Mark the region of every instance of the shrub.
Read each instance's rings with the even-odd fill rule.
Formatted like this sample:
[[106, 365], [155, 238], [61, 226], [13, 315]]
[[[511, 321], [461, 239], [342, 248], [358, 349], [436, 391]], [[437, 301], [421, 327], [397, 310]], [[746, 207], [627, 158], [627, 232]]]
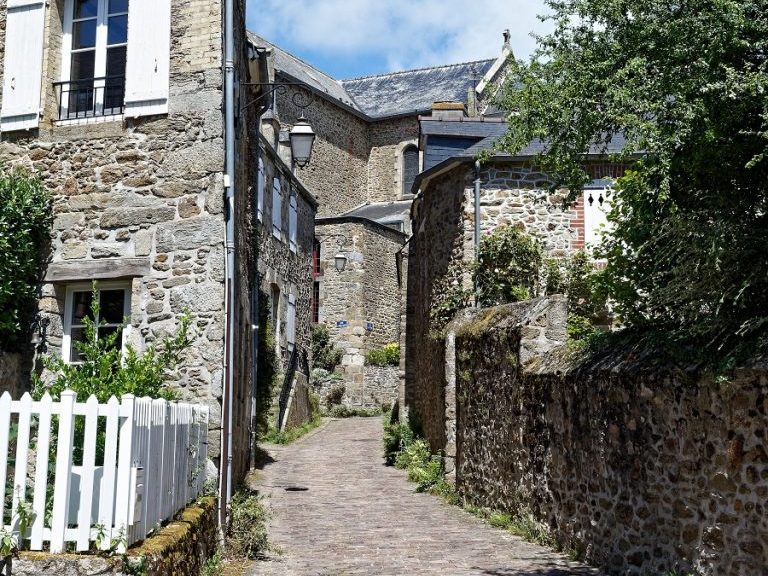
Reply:
[[320, 368], [332, 372], [341, 361], [343, 355], [343, 351], [331, 343], [329, 331], [326, 325], [320, 324], [312, 325], [311, 336], [311, 346], [313, 369]]
[[478, 258], [473, 267], [474, 277], [482, 305], [490, 306], [530, 299], [537, 294], [539, 287], [539, 277], [542, 267], [542, 248], [538, 242], [514, 226], [507, 225], [498, 227], [490, 234], [481, 239]]
[[337, 406], [341, 404], [346, 390], [346, 388], [343, 382], [340, 382], [333, 385], [329, 390], [327, 394], [325, 399], [326, 405], [328, 409], [332, 409], [333, 406]]
[[51, 199], [40, 180], [19, 170], [9, 171], [0, 168], [0, 266], [0, 349], [16, 350], [21, 347], [34, 306], [45, 259], [44, 253], [49, 241], [49, 230], [52, 219]]
[[389, 465], [394, 465], [398, 456], [402, 450], [413, 442], [414, 438], [413, 432], [408, 424], [397, 422], [392, 422], [385, 425], [383, 442], [384, 442], [385, 461]]
[[230, 515], [231, 519], [230, 526], [227, 532], [227, 552], [230, 557], [254, 559], [262, 556], [268, 549], [267, 522], [269, 518], [269, 514], [263, 504], [263, 498], [250, 490], [244, 489], [237, 492], [232, 498]]
[[400, 345], [397, 343], [388, 343], [383, 348], [371, 350], [366, 356], [366, 361], [368, 365], [385, 366], [399, 366], [400, 362]]

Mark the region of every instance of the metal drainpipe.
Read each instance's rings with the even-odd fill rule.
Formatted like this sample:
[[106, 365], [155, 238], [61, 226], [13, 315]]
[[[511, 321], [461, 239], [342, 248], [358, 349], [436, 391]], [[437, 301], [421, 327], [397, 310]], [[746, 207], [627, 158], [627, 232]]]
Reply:
[[224, 0], [224, 73], [225, 157], [226, 227], [225, 231], [226, 253], [225, 301], [227, 330], [225, 352], [225, 380], [223, 405], [226, 416], [222, 433], [222, 458], [226, 447], [226, 463], [221, 462], [219, 494], [220, 500], [220, 519], [226, 524], [228, 517], [228, 505], [232, 496], [233, 430], [234, 356], [234, 342], [236, 321], [235, 274], [236, 259], [235, 248], [235, 204], [234, 200], [235, 180], [235, 159], [234, 60], [234, 0]]
[[[252, 470], [256, 465], [256, 427], [258, 379], [258, 353], [260, 333], [260, 282], [257, 264], [252, 278], [251, 309], [251, 351], [252, 355], [251, 372], [252, 387], [251, 392], [251, 423], [250, 446], [250, 462]], [[258, 112], [256, 121], [257, 131], [256, 157], [257, 166], [262, 154], [258, 141], [261, 128], [261, 114]], [[251, 222], [258, 223], [258, 207], [254, 205]], [[261, 194], [266, 195], [266, 185]], [[261, 179], [260, 173], [257, 177]], [[257, 251], [257, 260], [259, 255]]]
[[[480, 245], [480, 201], [481, 181], [480, 177], [481, 169], [481, 164], [479, 160], [476, 160], [475, 164], [474, 197], [474, 238], [475, 260], [477, 261], [479, 257]], [[475, 279], [474, 292], [475, 290], [475, 307], [480, 308], [479, 285]]]

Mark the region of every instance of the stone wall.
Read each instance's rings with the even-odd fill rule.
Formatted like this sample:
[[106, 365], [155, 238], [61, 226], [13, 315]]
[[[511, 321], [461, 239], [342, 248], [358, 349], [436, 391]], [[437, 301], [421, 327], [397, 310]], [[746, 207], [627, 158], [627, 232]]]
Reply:
[[370, 126], [370, 141], [371, 149], [368, 164], [368, 193], [367, 202], [384, 202], [402, 199], [402, 151], [405, 143], [418, 144], [419, 125], [417, 115], [374, 122]]
[[737, 370], [726, 380], [657, 364], [654, 354], [634, 350], [617, 352], [586, 363], [552, 347], [564, 334], [564, 303], [554, 299], [484, 310], [454, 325], [455, 348], [456, 454], [455, 482], [460, 495], [476, 505], [513, 512], [528, 511], [549, 528], [562, 545], [584, 552], [588, 560], [619, 576], [695, 571], [703, 575], [738, 576], [762, 574], [768, 564], [768, 523], [765, 504], [768, 493], [768, 455], [764, 446], [768, 422], [768, 365]]
[[[344, 351], [341, 368], [348, 391], [357, 390], [358, 403], [369, 404], [373, 400], [362, 396], [365, 378], [365, 353], [391, 342], [400, 342], [401, 291], [403, 287], [398, 282], [396, 253], [402, 248], [406, 237], [401, 233], [365, 219], [337, 218], [318, 220], [317, 236], [321, 243], [321, 276], [316, 279], [320, 284], [320, 322], [328, 326], [332, 342]], [[338, 252], [348, 257], [344, 272], [336, 272], [333, 259]]]
[[[88, 285], [94, 277], [125, 281], [132, 293], [127, 341], [139, 350], [176, 330], [181, 314], [188, 308], [194, 316], [195, 338], [174, 378], [181, 399], [208, 403], [211, 409], [210, 456], [218, 458], [224, 372], [224, 167], [221, 11], [220, 0], [172, 0], [169, 114], [131, 119], [111, 117], [85, 125], [68, 125], [54, 120], [55, 100], [49, 80], [59, 78], [62, 1], [56, 1], [47, 12], [48, 35], [44, 57], [44, 112], [38, 131], [4, 134], [0, 146], [0, 164], [25, 167], [40, 175], [54, 197], [55, 219], [51, 235], [52, 246], [47, 279], [38, 308], [50, 319], [47, 346], [50, 353], [60, 353], [64, 328], [63, 316], [67, 287], [79, 282]], [[239, 265], [238, 303], [240, 318], [237, 365], [249, 365], [248, 276], [243, 267], [247, 261], [249, 231], [247, 182], [241, 169], [238, 178], [236, 237]], [[235, 418], [249, 415], [250, 386], [248, 369], [236, 372]], [[247, 75], [242, 43], [238, 44], [238, 74]], [[244, 7], [239, 5], [237, 21], [244, 35]], [[5, 1], [0, 6], [0, 30], [5, 18]], [[247, 444], [237, 438], [238, 448], [247, 454]], [[236, 468], [241, 468], [242, 454], [236, 453]], [[248, 140], [241, 139], [241, 154]]]

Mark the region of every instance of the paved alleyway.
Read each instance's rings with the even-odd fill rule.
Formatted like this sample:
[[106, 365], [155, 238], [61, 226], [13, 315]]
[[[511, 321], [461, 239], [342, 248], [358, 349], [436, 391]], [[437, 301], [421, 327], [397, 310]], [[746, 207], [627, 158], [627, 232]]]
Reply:
[[331, 421], [320, 431], [289, 446], [269, 447], [269, 452], [276, 461], [265, 466], [258, 489], [269, 497], [268, 504], [274, 515], [270, 528], [270, 539], [284, 552], [256, 565], [249, 575], [256, 576], [436, 575], [539, 576], [564, 576], [593, 574], [597, 572], [570, 563], [562, 556], [491, 527], [454, 506], [449, 506], [434, 496], [416, 493], [402, 471], [384, 466], [382, 455], [382, 421], [378, 418], [355, 418]]

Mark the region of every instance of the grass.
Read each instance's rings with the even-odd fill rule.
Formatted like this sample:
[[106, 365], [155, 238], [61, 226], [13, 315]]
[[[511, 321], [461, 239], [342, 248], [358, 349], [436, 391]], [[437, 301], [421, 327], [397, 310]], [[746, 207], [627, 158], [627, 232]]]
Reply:
[[372, 417], [379, 416], [389, 411], [388, 407], [365, 408], [355, 407], [351, 407], [343, 405], [335, 405], [326, 414], [331, 417], [336, 418], [363, 417]]
[[266, 435], [262, 438], [262, 442], [277, 444], [289, 444], [300, 438], [318, 427], [322, 424], [322, 417], [316, 412], [311, 420], [298, 427], [294, 427], [281, 431], [274, 427], [270, 427]]

